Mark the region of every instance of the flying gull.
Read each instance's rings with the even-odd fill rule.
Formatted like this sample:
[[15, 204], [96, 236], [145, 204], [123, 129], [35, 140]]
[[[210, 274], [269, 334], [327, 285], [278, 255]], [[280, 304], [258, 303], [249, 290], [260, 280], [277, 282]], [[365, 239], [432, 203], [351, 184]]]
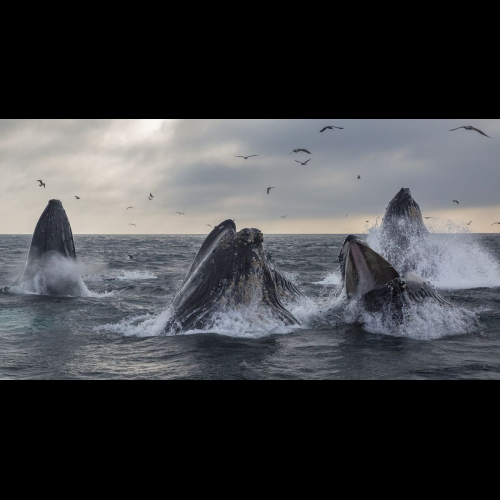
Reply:
[[39, 187], [44, 187], [44, 188], [46, 187], [45, 183], [41, 180], [38, 180], [36, 181], [40, 183]]
[[343, 127], [331, 126], [327, 126], [325, 127], [320, 131], [321, 133], [327, 130], [328, 129], [332, 130], [335, 129], [343, 130], [344, 129]]
[[451, 201], [455, 203], [458, 205], [459, 205], [459, 201], [455, 200]]
[[249, 156], [234, 156], [237, 158], [242, 158], [246, 160], [247, 160], [252, 157], [256, 157], [259, 155], [251, 155]]
[[296, 149], [294, 150], [290, 153], [290, 155], [294, 153], [304, 152], [309, 154], [313, 154], [306, 149]]
[[303, 162], [295, 160], [295, 161], [303, 166], [307, 166], [308, 162], [312, 159], [308, 159], [307, 161]]
[[271, 190], [273, 189], [277, 189], [274, 187], [268, 187], [267, 190], [267, 194], [269, 195]]
[[449, 130], [451, 131], [455, 131], [460, 129], [464, 129], [468, 131], [475, 131], [486, 137], [491, 138], [491, 137], [485, 134], [485, 133], [478, 129], [474, 127], [470, 126], [464, 126]]

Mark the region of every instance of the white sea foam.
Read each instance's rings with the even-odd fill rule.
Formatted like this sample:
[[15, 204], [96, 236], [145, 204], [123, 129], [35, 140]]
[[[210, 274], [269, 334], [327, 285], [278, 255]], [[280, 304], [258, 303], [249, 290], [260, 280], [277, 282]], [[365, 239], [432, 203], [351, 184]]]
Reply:
[[[408, 252], [400, 258], [398, 263], [391, 262], [396, 268], [403, 263], [412, 263], [412, 271], [417, 273], [430, 280], [437, 288], [446, 289], [467, 289], [485, 287], [500, 287], [500, 262], [483, 247], [477, 236], [469, 232], [467, 226], [460, 225], [449, 221], [434, 221], [431, 228], [434, 232], [424, 239], [420, 239], [414, 245], [410, 245]], [[369, 230], [367, 241], [371, 248], [385, 256], [382, 250], [384, 246], [381, 240], [383, 236], [377, 225]]]
[[325, 277], [323, 280], [316, 282], [312, 283], [317, 285], [334, 286], [338, 286], [341, 282], [341, 276], [337, 273], [333, 272]]
[[461, 307], [443, 305], [430, 301], [409, 306], [406, 310], [402, 321], [395, 320], [389, 310], [373, 313], [367, 312], [362, 303], [354, 300], [345, 307], [342, 318], [347, 323], [361, 323], [364, 329], [370, 333], [421, 340], [436, 340], [446, 337], [476, 333], [480, 331], [479, 322], [479, 312], [474, 312]]
[[107, 273], [101, 274], [89, 274], [84, 277], [86, 281], [94, 282], [111, 281], [139, 281], [153, 279], [158, 279], [158, 276], [150, 272], [144, 271], [135, 271], [119, 270], [115, 271], [111, 270], [113, 271]]

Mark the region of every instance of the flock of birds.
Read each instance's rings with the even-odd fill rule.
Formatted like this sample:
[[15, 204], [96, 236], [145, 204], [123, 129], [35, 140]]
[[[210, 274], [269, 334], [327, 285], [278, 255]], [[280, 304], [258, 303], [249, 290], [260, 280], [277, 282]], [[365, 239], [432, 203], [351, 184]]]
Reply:
[[[474, 131], [486, 137], [492, 138], [482, 131], [472, 126], [463, 126], [448, 130], [452, 132], [462, 129], [469, 131]], [[327, 125], [319, 132], [322, 133], [328, 130], [344, 130], [344, 127], [342, 127], [331, 125]], [[299, 148], [293, 150], [290, 154], [304, 153], [312, 155], [310, 151], [304, 148]], [[258, 155], [251, 155], [247, 156], [239, 155], [234, 158], [241, 158], [245, 160], [260, 156]], [[296, 160], [294, 160], [302, 166], [307, 166], [312, 158], [310, 158], [304, 162]], [[37, 180], [39, 187], [46, 188], [46, 184], [41, 180]], [[271, 194], [271, 190], [276, 189], [276, 187], [267, 187], [267, 195]], [[148, 197], [149, 201], [153, 201], [155, 197], [151, 192]], [[180, 212], [175, 213], [181, 216], [185, 216], [187, 214]], [[460, 204], [458, 200], [453, 200], [452, 202], [458, 205]], [[495, 222], [490, 226], [500, 225], [500, 222]], [[129, 226], [137, 227], [136, 224], [130, 223]], [[357, 180], [361, 180], [361, 176], [358, 173]], [[75, 196], [76, 200], [81, 200], [80, 196]], [[126, 209], [126, 211], [135, 208], [131, 206]], [[426, 219], [436, 219], [432, 217], [423, 217]], [[288, 215], [282, 216], [280, 218], [286, 219]], [[213, 225], [207, 224], [208, 227], [213, 228]], [[470, 221], [467, 225], [469, 226], [474, 221]], [[369, 224], [369, 221], [365, 222]]]

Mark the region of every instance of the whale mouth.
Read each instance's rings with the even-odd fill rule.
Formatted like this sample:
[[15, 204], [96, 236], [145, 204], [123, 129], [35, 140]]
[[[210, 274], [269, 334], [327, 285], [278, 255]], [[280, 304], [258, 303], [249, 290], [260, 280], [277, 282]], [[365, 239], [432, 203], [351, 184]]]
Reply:
[[346, 239], [340, 253], [339, 257], [340, 267], [347, 297], [352, 298], [360, 297], [371, 291], [379, 289], [386, 285], [389, 281], [399, 278], [399, 273], [395, 270], [393, 266], [356, 236], [350, 235]]

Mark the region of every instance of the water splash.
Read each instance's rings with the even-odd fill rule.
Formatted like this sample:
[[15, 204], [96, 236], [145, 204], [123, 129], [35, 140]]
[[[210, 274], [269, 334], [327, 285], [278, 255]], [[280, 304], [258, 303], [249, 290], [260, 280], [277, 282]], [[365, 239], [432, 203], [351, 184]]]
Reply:
[[490, 288], [500, 286], [500, 263], [480, 242], [477, 235], [470, 233], [468, 227], [454, 222], [437, 220], [433, 222], [431, 226], [432, 233], [425, 237], [412, 238], [411, 234], [406, 235], [412, 243], [406, 252], [391, 252], [389, 256], [386, 250], [391, 248], [390, 242], [385, 241], [386, 237], [377, 224], [369, 230], [367, 242], [374, 250], [386, 258], [399, 271], [409, 268], [414, 272], [431, 281], [434, 286], [443, 289], [466, 289], [486, 287]]
[[295, 301], [289, 310], [299, 321], [300, 325], [287, 326], [281, 321], [266, 313], [265, 308], [250, 306], [229, 310], [223, 308], [214, 313], [207, 327], [202, 330], [191, 330], [181, 333], [176, 333], [165, 330], [174, 312], [171, 307], [164, 311], [155, 315], [137, 316], [123, 320], [117, 324], [109, 324], [94, 328], [95, 331], [105, 331], [127, 336], [143, 337], [206, 334], [213, 334], [239, 338], [250, 338], [255, 339], [275, 335], [284, 335], [306, 327], [320, 314], [320, 305], [306, 296]]
[[438, 304], [430, 301], [420, 304], [414, 304], [405, 308], [403, 319], [395, 320], [392, 311], [388, 310], [372, 313], [366, 311], [361, 301], [354, 301], [347, 304], [343, 312], [343, 320], [347, 323], [361, 323], [366, 331], [376, 334], [407, 338], [418, 340], [435, 340], [447, 337], [477, 333], [480, 331], [479, 317], [480, 311], [471, 311], [465, 308]]
[[10, 293], [33, 295], [54, 295], [78, 297], [90, 297], [92, 294], [86, 286], [81, 277], [81, 266], [75, 261], [62, 256], [58, 254], [50, 254], [43, 257], [39, 264], [33, 263], [22, 276], [21, 281], [8, 289]]

